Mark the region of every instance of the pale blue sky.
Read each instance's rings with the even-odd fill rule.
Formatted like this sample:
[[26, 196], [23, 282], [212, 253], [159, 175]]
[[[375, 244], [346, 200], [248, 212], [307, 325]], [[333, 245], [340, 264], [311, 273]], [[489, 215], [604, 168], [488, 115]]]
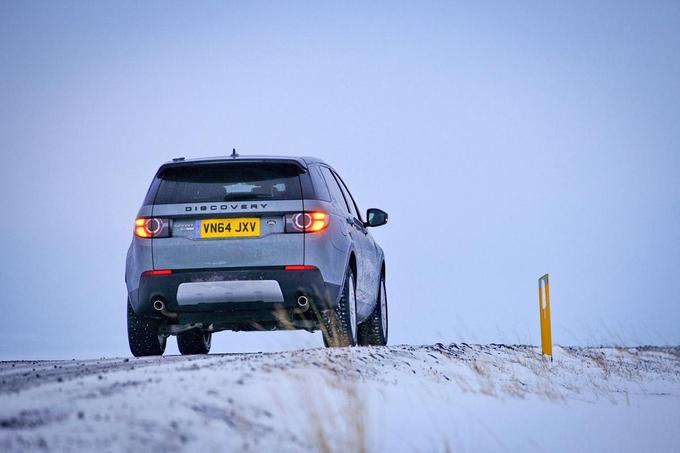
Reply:
[[[387, 253], [392, 344], [448, 341], [538, 343], [537, 277], [550, 271], [553, 300], [553, 339], [558, 343], [680, 343], [680, 2], [383, 2], [330, 3], [44, 2], [4, 1], [0, 6], [0, 200], [2, 204], [0, 284], [0, 357], [91, 357], [128, 354], [125, 326], [124, 258], [131, 237], [133, 220], [156, 167], [169, 158], [227, 154], [235, 145], [241, 153], [316, 155], [335, 165], [364, 209], [378, 206], [390, 212], [391, 222], [373, 233]], [[264, 350], [321, 345], [320, 337], [304, 333], [264, 334], [224, 334], [215, 336], [213, 351]]]

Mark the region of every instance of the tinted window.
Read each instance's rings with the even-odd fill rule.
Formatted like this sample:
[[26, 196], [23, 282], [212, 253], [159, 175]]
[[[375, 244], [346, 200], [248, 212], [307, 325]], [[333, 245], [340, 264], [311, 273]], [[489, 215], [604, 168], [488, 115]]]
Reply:
[[149, 190], [148, 190], [144, 200], [144, 205], [153, 205], [154, 203], [154, 199], [161, 181], [158, 177], [155, 177], [150, 186]]
[[321, 166], [312, 166], [310, 169], [310, 173], [313, 182], [316, 199], [326, 201], [331, 201], [330, 193], [329, 192], [325, 181], [321, 173]]
[[349, 205], [351, 214], [357, 219], [361, 220], [362, 219], [357, 206], [351, 194], [342, 180], [335, 172], [334, 174], [340, 185], [344, 195]]
[[161, 181], [155, 199], [155, 204], [193, 203], [265, 199], [270, 200], [301, 199], [301, 189], [298, 175], [300, 170], [296, 165], [273, 163], [241, 163], [202, 164], [187, 166], [172, 166], [165, 169], [160, 176]]
[[348, 206], [340, 188], [330, 170], [326, 167], [320, 167], [333, 201], [346, 212], [350, 213]]

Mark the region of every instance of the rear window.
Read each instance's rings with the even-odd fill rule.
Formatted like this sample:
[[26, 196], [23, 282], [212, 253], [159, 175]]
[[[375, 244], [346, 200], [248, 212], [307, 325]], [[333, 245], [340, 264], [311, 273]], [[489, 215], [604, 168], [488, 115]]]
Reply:
[[226, 163], [168, 167], [160, 175], [160, 183], [154, 200], [155, 204], [198, 203], [249, 200], [280, 200], [301, 199], [301, 189], [299, 177], [300, 168], [293, 164], [269, 163], [254, 163]]

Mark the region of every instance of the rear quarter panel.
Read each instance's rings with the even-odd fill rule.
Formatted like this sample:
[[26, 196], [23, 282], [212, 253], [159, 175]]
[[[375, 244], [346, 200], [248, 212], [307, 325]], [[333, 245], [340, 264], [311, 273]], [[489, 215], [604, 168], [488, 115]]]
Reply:
[[[143, 239], [136, 237], [133, 233], [131, 242], [126, 257], [126, 261], [125, 280], [130, 300], [134, 308], [137, 304], [136, 296], [141, 275], [144, 271], [153, 269], [151, 239]], [[143, 206], [138, 213], [138, 217], [149, 216], [151, 212], [151, 206]]]
[[344, 280], [345, 272], [351, 250], [351, 239], [349, 235], [345, 216], [337, 213], [334, 206], [328, 202], [313, 200], [305, 200], [305, 207], [306, 211], [320, 210], [326, 212], [330, 215], [329, 226], [323, 231], [319, 233], [305, 233], [305, 264], [313, 265], [319, 268], [325, 281], [340, 286]]

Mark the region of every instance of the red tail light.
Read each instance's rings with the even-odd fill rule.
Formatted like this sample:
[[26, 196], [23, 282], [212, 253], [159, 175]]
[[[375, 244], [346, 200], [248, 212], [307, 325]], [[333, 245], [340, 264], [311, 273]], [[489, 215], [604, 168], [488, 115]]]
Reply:
[[287, 271], [293, 271], [310, 270], [314, 270], [318, 269], [314, 266], [310, 265], [288, 265], [283, 268]]
[[154, 270], [146, 271], [141, 274], [144, 276], [155, 276], [166, 275], [170, 275], [174, 272], [173, 271], [168, 269], [163, 269], [165, 270]]
[[167, 219], [157, 218], [137, 218], [135, 221], [135, 228], [134, 232], [137, 237], [144, 238], [169, 237], [169, 223]]
[[311, 212], [304, 212], [286, 215], [286, 232], [298, 232], [313, 233], [320, 232], [329, 226], [330, 216], [326, 213], [322, 211], [315, 211]]

